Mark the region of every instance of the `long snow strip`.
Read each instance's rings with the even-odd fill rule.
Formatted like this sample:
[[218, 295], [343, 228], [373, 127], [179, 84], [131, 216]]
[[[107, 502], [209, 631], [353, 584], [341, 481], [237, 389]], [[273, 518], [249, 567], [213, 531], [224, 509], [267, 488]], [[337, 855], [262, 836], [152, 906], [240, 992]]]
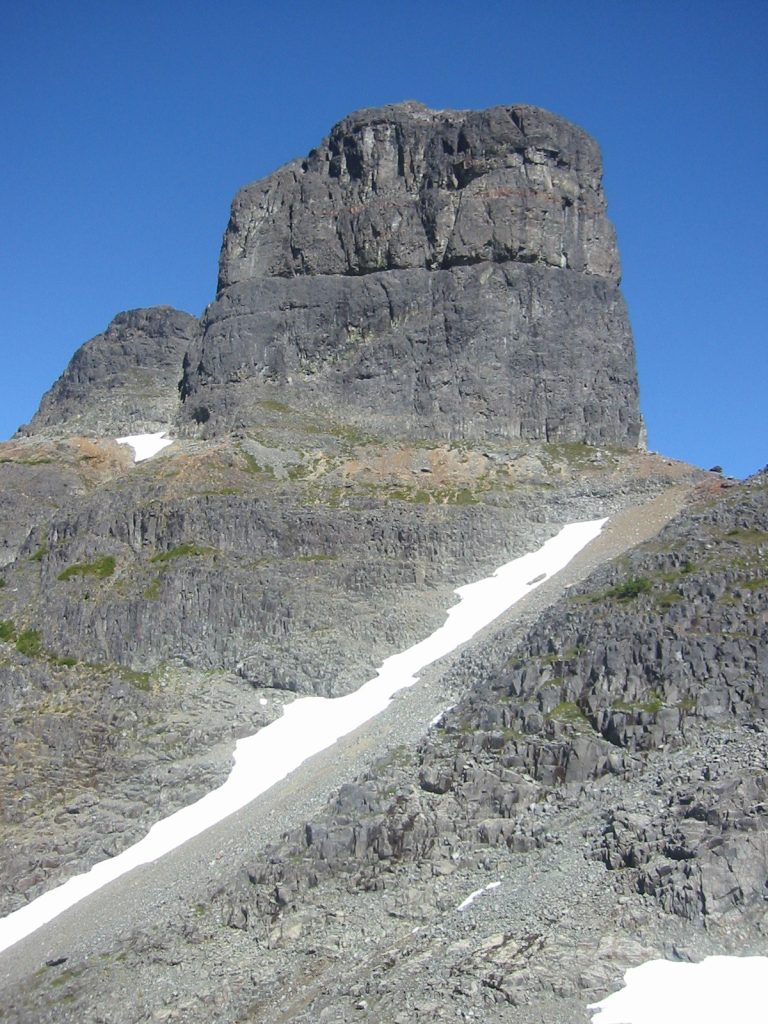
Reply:
[[349, 695], [337, 698], [305, 697], [286, 706], [282, 717], [236, 744], [232, 773], [220, 787], [155, 824], [143, 839], [111, 859], [97, 863], [89, 872], [75, 876], [0, 921], [0, 951], [19, 941], [88, 895], [141, 864], [152, 862], [245, 806], [307, 760], [384, 710], [394, 693], [417, 682], [416, 673], [459, 647], [545, 580], [565, 567], [582, 548], [598, 535], [607, 519], [569, 524], [536, 551], [504, 565], [490, 577], [455, 590], [461, 600], [448, 611], [446, 623], [420, 643], [385, 660], [374, 678]]

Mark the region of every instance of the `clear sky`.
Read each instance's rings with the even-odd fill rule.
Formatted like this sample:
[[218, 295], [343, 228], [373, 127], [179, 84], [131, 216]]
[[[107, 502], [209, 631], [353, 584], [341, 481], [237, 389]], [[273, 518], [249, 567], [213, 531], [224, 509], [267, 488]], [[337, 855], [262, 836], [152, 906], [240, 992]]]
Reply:
[[235, 190], [316, 145], [335, 121], [354, 109], [412, 98], [434, 107], [476, 108], [519, 102], [543, 106], [586, 128], [602, 145], [609, 210], [618, 230], [627, 299], [637, 344], [642, 404], [653, 450], [742, 477], [768, 464], [767, 352], [768, 293], [763, 245], [768, 234], [768, 2], [764, 0], [448, 0], [415, 2], [206, 0], [77, 0], [71, 3], [0, 0], [3, 47], [0, 88], [3, 159], [0, 165], [0, 278], [2, 293], [0, 439], [28, 420], [77, 347], [124, 309], [165, 303], [198, 314], [214, 296], [219, 245]]

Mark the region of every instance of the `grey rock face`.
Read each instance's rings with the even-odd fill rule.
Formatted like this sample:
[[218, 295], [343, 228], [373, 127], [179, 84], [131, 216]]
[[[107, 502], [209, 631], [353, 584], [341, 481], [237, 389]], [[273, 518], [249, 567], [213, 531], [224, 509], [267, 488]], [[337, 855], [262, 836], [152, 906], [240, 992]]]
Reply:
[[[154, 820], [218, 783], [228, 769], [232, 741], [275, 718], [294, 692], [344, 693], [382, 659], [441, 624], [452, 588], [541, 543], [560, 523], [606, 515], [684, 478], [667, 461], [639, 452], [491, 440], [495, 437], [637, 443], [640, 428], [633, 357], [595, 144], [579, 130], [540, 111], [435, 112], [407, 104], [347, 117], [311, 155], [240, 193], [223, 246], [219, 295], [202, 322], [165, 308], [124, 314], [77, 355], [23, 436], [0, 452], [7, 531], [0, 540], [0, 639], [2, 902], [6, 910], [136, 840]], [[346, 782], [324, 810], [321, 800], [338, 785], [326, 764], [306, 811], [217, 850], [195, 890], [168, 889], [169, 917], [118, 935], [98, 920], [106, 947], [65, 949], [2, 992], [8, 1020], [181, 1020], [464, 1021], [483, 1017], [511, 1024], [587, 1020], [585, 1008], [632, 963], [663, 953], [691, 956], [731, 935], [741, 951], [765, 948], [766, 812], [766, 674], [768, 494], [763, 477], [740, 489], [705, 477], [703, 500], [654, 542], [578, 584], [545, 616], [495, 626], [457, 657], [440, 681], [439, 720], [394, 701], [398, 745], [370, 763], [370, 732], [355, 739], [354, 758], [334, 754]], [[160, 430], [174, 415], [189, 436], [140, 467], [110, 441], [57, 435]], [[384, 441], [374, 435], [428, 436], [429, 445]], [[482, 438], [482, 445], [438, 444], [439, 437]], [[625, 551], [639, 539], [627, 526]], [[177, 386], [184, 358], [183, 408]]]
[[[376, 892], [388, 915], [431, 937], [425, 943], [420, 978], [402, 979], [407, 958], [390, 957], [394, 924], [382, 924], [385, 968], [366, 965], [354, 976], [346, 959], [335, 985], [290, 1019], [352, 1020], [352, 1013], [327, 1009], [363, 990], [370, 1020], [396, 1019], [392, 1007], [410, 999], [417, 1008], [433, 994], [429, 980], [439, 977], [443, 988], [434, 1007], [439, 1019], [463, 1021], [466, 1006], [493, 1003], [493, 1019], [518, 1023], [532, 1019], [525, 1000], [561, 1002], [539, 1020], [588, 1020], [584, 1005], [615, 983], [611, 957], [631, 963], [649, 959], [666, 947], [668, 959], [701, 958], [707, 933], [722, 953], [734, 936], [734, 953], [764, 951], [768, 836], [764, 668], [768, 492], [758, 484], [701, 504], [620, 565], [601, 570], [537, 622], [510, 659], [486, 678], [467, 671], [468, 692], [417, 749], [381, 762], [356, 784], [344, 786], [322, 816], [283, 837], [216, 898], [220, 923], [261, 936], [268, 950], [307, 949], [307, 921], [314, 950], [341, 941], [335, 915], [342, 904], [353, 921], [353, 902]], [[482, 904], [472, 925], [463, 929], [452, 880], [473, 857], [486, 873], [473, 887]], [[502, 904], [484, 894], [495, 885], [503, 901], [505, 875], [520, 898]], [[555, 906], [543, 883], [550, 857], [557, 870]], [[471, 964], [442, 961], [446, 945], [450, 952], [474, 950]], [[653, 649], [635, 649], [623, 640], [652, 634], [658, 639]], [[580, 958], [579, 944], [593, 945], [593, 967]], [[621, 946], [630, 927], [645, 947]], [[506, 943], [512, 951], [502, 970], [495, 952]], [[605, 728], [609, 710], [622, 718], [622, 729]], [[648, 586], [623, 587], [627, 570]], [[544, 936], [531, 958], [519, 954]], [[688, 638], [684, 656], [671, 638]], [[419, 1018], [410, 1005], [402, 1020]]]
[[[418, 565], [434, 584], [472, 550], [478, 561], [484, 551], [513, 544], [518, 517], [499, 511], [402, 509], [353, 511], [335, 509], [261, 508], [236, 495], [201, 496], [192, 502], [166, 504], [159, 501], [125, 510], [102, 493], [75, 521], [60, 520], [51, 528], [57, 539], [39, 562], [41, 608], [39, 613], [47, 647], [70, 657], [127, 663], [149, 670], [174, 657], [205, 668], [226, 667], [262, 684], [306, 692], [339, 693], [360, 682], [358, 661], [343, 665], [354, 647], [368, 647], [371, 670], [382, 638], [402, 618], [397, 608], [422, 589], [417, 583]], [[102, 586], [89, 577], [59, 578], [68, 566], [94, 563], [106, 545], [117, 554], [119, 592], [111, 593], [112, 577]], [[328, 652], [324, 659], [317, 659], [318, 638], [328, 635]]]
[[632, 340], [618, 283], [619, 266], [613, 230], [605, 214], [599, 151], [585, 132], [552, 115], [529, 107], [500, 107], [481, 112], [431, 111], [413, 102], [354, 114], [339, 123], [315, 151], [242, 190], [235, 200], [222, 248], [218, 297], [204, 315], [202, 339], [185, 360], [183, 420], [214, 434], [255, 421], [259, 402], [278, 399], [305, 410], [336, 404], [345, 420], [401, 436], [498, 437], [637, 444], [642, 432]]
[[169, 426], [176, 416], [182, 360], [198, 329], [198, 321], [189, 314], [164, 306], [125, 311], [114, 318], [103, 334], [97, 335], [78, 349], [64, 372], [43, 398], [39, 409], [29, 424], [20, 429], [19, 434], [69, 434], [106, 436], [142, 432], [153, 432]]
[[[617, 985], [626, 967], [655, 957], [698, 959], [713, 953], [764, 954], [768, 763], [766, 673], [768, 494], [763, 477], [737, 488], [705, 480], [692, 505], [660, 535], [577, 584], [531, 625], [501, 624], [457, 656], [445, 684], [458, 698], [419, 742], [395, 746], [358, 775], [350, 774], [324, 809], [319, 802], [267, 840], [246, 838], [226, 867], [215, 868], [201, 899], [177, 900], [178, 915], [121, 937], [94, 956], [64, 948], [65, 970], [55, 957], [42, 978], [5, 987], [6, 1016], [18, 1022], [91, 1019], [108, 1007], [117, 1021], [238, 1019], [342, 1022], [433, 1019], [459, 1023], [479, 1015], [508, 1024], [588, 1022], [586, 1006]], [[131, 804], [109, 799], [106, 783], [93, 804], [68, 790], [62, 817], [94, 815], [94, 830], [118, 815], [120, 834], [109, 838], [112, 853], [144, 822], [148, 774], [199, 786], [202, 775], [141, 756], [150, 714], [153, 758], [181, 746], [189, 761], [220, 728], [238, 680], [220, 678], [201, 709], [188, 688], [182, 702], [195, 727], [187, 742], [171, 703], [188, 670], [165, 670], [142, 690], [122, 696], [131, 679], [104, 665], [100, 708], [118, 718], [120, 737], [114, 760], [142, 784], [120, 789]], [[57, 573], [73, 557], [91, 557], [80, 538], [147, 538], [149, 550], [168, 553], [220, 522], [220, 547], [261, 552], [260, 536], [282, 537], [281, 562], [294, 551], [331, 550], [328, 516], [307, 510], [292, 538], [274, 516], [232, 533], [245, 508], [232, 494], [232, 517], [156, 503], [157, 525], [145, 514], [121, 522], [113, 508], [71, 531], [60, 521], [44, 558], [8, 573], [8, 582], [21, 588], [23, 572], [40, 573], [43, 590], [74, 584]], [[34, 740], [56, 743], [62, 763], [81, 762], [65, 745], [57, 705], [45, 700], [38, 714], [10, 715], [28, 760]], [[437, 536], [416, 531], [400, 513], [387, 531], [379, 514], [370, 523], [377, 545], [429, 549]], [[35, 891], [58, 866], [34, 860], [30, 845], [9, 848], [6, 873], [28, 870], [23, 883]], [[55, 671], [68, 672], [67, 702], [86, 699], [95, 665], [66, 668], [58, 658]], [[35, 660], [30, 656], [13, 684], [28, 702]], [[338, 517], [353, 549], [365, 547], [362, 531]], [[113, 603], [94, 583], [87, 603]], [[114, 581], [118, 596], [129, 583], [127, 571]], [[62, 837], [55, 857], [70, 856], [71, 848]], [[187, 570], [177, 594], [195, 585]], [[235, 708], [247, 719], [247, 702], [239, 697]], [[194, 688], [208, 687], [203, 673], [196, 673]], [[470, 537], [476, 519], [454, 535]]]
[[[328, 436], [319, 448], [299, 454], [275, 427], [263, 443], [178, 441], [167, 451], [137, 467], [112, 441], [23, 439], [7, 444], [0, 455], [0, 493], [19, 499], [6, 507], [6, 519], [24, 523], [32, 507], [40, 518], [9, 538], [0, 580], [0, 743], [5, 773], [0, 790], [7, 850], [0, 859], [0, 913], [79, 869], [135, 839], [158, 817], [220, 780], [229, 768], [230, 741], [263, 725], [265, 712], [259, 698], [266, 689], [274, 713], [289, 691], [338, 696], [371, 677], [383, 658], [422, 639], [443, 622], [456, 585], [486, 574], [508, 559], [540, 545], [562, 521], [589, 518], [640, 499], [668, 484], [666, 461], [638, 453], [605, 454], [600, 469], [571, 464], [575, 453], [526, 444], [524, 453], [485, 448], [483, 455], [452, 448], [354, 447]], [[67, 811], [95, 789], [109, 796], [96, 817]], [[549, 488], [529, 480], [538, 459], [547, 461]], [[49, 835], [55, 836], [56, 856], [48, 857]], [[305, 435], [300, 445], [319, 444], [316, 435]], [[223, 747], [208, 761], [208, 752], [221, 739]]]
[[497, 107], [484, 111], [432, 111], [417, 103], [408, 102], [379, 109], [360, 110], [343, 119], [306, 159], [294, 161], [262, 181], [247, 186], [236, 197], [222, 249], [219, 290], [251, 278], [362, 274], [399, 269], [443, 269], [486, 261], [539, 263], [618, 280], [619, 268], [612, 229], [605, 216], [600, 155], [595, 142], [580, 129], [544, 111], [525, 106]]
[[[628, 870], [639, 891], [656, 898], [666, 911], [694, 921], [712, 921], [742, 913], [757, 918], [763, 916], [768, 870], [768, 816], [766, 812], [767, 776], [755, 770], [760, 762], [755, 756], [751, 765], [742, 754], [740, 768], [744, 774], [712, 779], [717, 769], [710, 765], [702, 778], [675, 793], [661, 813], [654, 816], [631, 814], [624, 807], [613, 813], [603, 841], [602, 856], [610, 870]], [[718, 760], [731, 762], [730, 771], [734, 769], [732, 752], [721, 749]]]
[[413, 102], [352, 114], [338, 124], [316, 150], [242, 190], [235, 199], [221, 254], [218, 294], [200, 322], [167, 306], [119, 314], [104, 332], [82, 346], [20, 434], [112, 435], [160, 430], [175, 421], [183, 432], [213, 436], [261, 423], [265, 403], [287, 405], [296, 417], [334, 409], [340, 421], [388, 436], [421, 438], [512, 439], [643, 445], [633, 344], [619, 282], [619, 262], [613, 229], [606, 216], [599, 151], [590, 136], [554, 115], [529, 107], [499, 107], [484, 111], [433, 111]]

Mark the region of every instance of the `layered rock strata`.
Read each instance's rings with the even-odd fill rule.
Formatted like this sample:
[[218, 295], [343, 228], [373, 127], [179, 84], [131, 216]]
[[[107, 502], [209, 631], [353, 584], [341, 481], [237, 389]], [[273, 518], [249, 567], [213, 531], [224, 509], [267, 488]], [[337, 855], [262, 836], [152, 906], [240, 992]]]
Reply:
[[764, 476], [714, 502], [709, 495], [667, 527], [658, 538], [599, 571], [546, 613], [505, 661], [503, 643], [496, 642], [497, 669], [480, 674], [468, 659], [466, 696], [442, 718], [410, 764], [410, 778], [393, 795], [393, 766], [343, 790], [327, 816], [297, 833], [250, 873], [255, 906], [273, 916], [296, 902], [296, 892], [333, 875], [353, 873], [363, 889], [395, 864], [450, 861], [453, 850], [465, 841], [518, 853], [542, 848], [551, 841], [541, 803], [560, 795], [592, 792], [591, 785], [611, 775], [626, 782], [643, 780], [644, 798], [603, 807], [604, 826], [592, 834], [593, 852], [611, 871], [624, 872], [628, 885], [660, 902], [664, 910], [698, 923], [762, 919], [768, 874], [768, 775], [765, 767], [768, 650], [768, 481]]
[[619, 283], [619, 262], [613, 229], [606, 216], [598, 147], [583, 131], [552, 115], [530, 107], [499, 107], [484, 111], [432, 111], [414, 102], [350, 114], [306, 157], [243, 189], [236, 197], [222, 247], [217, 300], [204, 313], [202, 338], [186, 359], [183, 418], [215, 432], [252, 422], [256, 402], [276, 399], [311, 409], [333, 403], [350, 422], [398, 435], [480, 438], [488, 436], [637, 444], [641, 434], [633, 345]]
[[[452, 588], [541, 543], [562, 524], [640, 504], [671, 484], [704, 476], [633, 448], [641, 438], [634, 359], [595, 143], [577, 128], [531, 107], [505, 107], [483, 112], [433, 111], [412, 103], [350, 115], [313, 153], [240, 192], [224, 239], [218, 295], [201, 320], [166, 308], [125, 313], [80, 350], [23, 435], [2, 450], [0, 629], [2, 904], [7, 911], [141, 836], [153, 821], [222, 780], [234, 740], [276, 717], [295, 692], [338, 694], [359, 683], [379, 660], [425, 635], [443, 619]], [[460, 656], [444, 685], [456, 708], [361, 775], [347, 760], [338, 767], [347, 783], [322, 812], [319, 801], [269, 846], [249, 834], [228, 866], [211, 856], [195, 900], [179, 898], [171, 920], [120, 935], [90, 958], [69, 947], [2, 994], [9, 1020], [262, 1019], [349, 1021], [468, 1020], [479, 1012], [513, 1024], [529, 1020], [528, 999], [544, 1021], [582, 1019], [587, 995], [601, 996], [617, 965], [672, 949], [703, 950], [704, 926], [755, 951], [764, 940], [766, 696], [766, 480], [732, 491], [708, 476], [701, 502], [658, 541], [597, 574], [528, 632], [499, 625]], [[182, 436], [156, 458], [136, 466], [114, 436], [163, 429], [173, 422]], [[458, 909], [473, 889], [495, 894], [477, 913]]]
[[[17, 440], [3, 448], [0, 479], [16, 483], [8, 515], [22, 521], [34, 505], [40, 520], [9, 545], [8, 561], [0, 574], [0, 768], [0, 803], [6, 840], [1, 859], [0, 913], [132, 841], [156, 819], [226, 776], [231, 750], [224, 742], [256, 730], [295, 692], [339, 696], [367, 680], [385, 657], [421, 639], [442, 623], [455, 586], [487, 574], [508, 559], [538, 546], [565, 521], [590, 519], [641, 501], [690, 474], [654, 455], [526, 445], [517, 451], [361, 445], [306, 434], [298, 451], [276, 425], [268, 443], [180, 441], [138, 467], [115, 442]], [[50, 506], [35, 500], [47, 482]]]
[[109, 1005], [117, 1022], [167, 1014], [170, 1020], [264, 1020], [352, 1022], [439, 1020], [456, 1024], [485, 1015], [507, 1024], [589, 1022], [586, 1006], [619, 985], [625, 967], [658, 957], [696, 961], [711, 954], [764, 955], [768, 946], [764, 905], [768, 874], [765, 674], [768, 525], [768, 491], [764, 477], [739, 489], [702, 488], [698, 501], [655, 540], [590, 576], [521, 636], [509, 622], [460, 655], [451, 672], [463, 695], [416, 747], [397, 746], [276, 843], [239, 849], [237, 870], [212, 880], [209, 900], [181, 908], [174, 920], [130, 933], [98, 956], [56, 960], [30, 984], [6, 990], [12, 1020], [79, 1020]]
[[551, 114], [528, 106], [495, 107], [485, 111], [436, 111], [410, 102], [354, 113], [337, 124], [317, 148], [236, 195], [222, 245], [217, 296], [200, 321], [167, 307], [125, 312], [79, 350], [22, 435], [57, 430], [105, 436], [163, 429], [175, 420], [186, 434], [210, 437], [259, 425], [266, 405], [282, 404], [295, 415], [336, 410], [340, 421], [388, 437], [570, 441], [633, 447], [643, 442], [633, 342], [619, 283], [619, 259], [612, 225], [607, 217], [599, 149], [586, 132]]

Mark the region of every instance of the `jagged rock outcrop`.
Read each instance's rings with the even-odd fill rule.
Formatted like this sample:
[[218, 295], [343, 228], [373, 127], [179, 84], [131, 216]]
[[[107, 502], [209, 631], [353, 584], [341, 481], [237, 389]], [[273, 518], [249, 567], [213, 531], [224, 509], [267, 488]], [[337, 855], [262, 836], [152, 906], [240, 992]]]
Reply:
[[[272, 424], [263, 424], [260, 443], [247, 438], [205, 442], [183, 439], [138, 467], [114, 440], [21, 438], [2, 447], [0, 483], [16, 532], [8, 531], [0, 583], [0, 737], [5, 767], [0, 794], [7, 840], [0, 863], [6, 888], [0, 887], [0, 902], [5, 910], [128, 842], [158, 816], [227, 771], [227, 746], [200, 770], [205, 742], [249, 732], [264, 723], [261, 696], [276, 713], [286, 690], [336, 696], [367, 680], [384, 657], [420, 639], [441, 623], [455, 587], [540, 544], [564, 520], [591, 518], [654, 493], [690, 472], [649, 454], [537, 445], [469, 451], [464, 447], [351, 444], [346, 435], [299, 434], [275, 411]], [[109, 813], [68, 811], [95, 792]], [[40, 836], [50, 828], [56, 853], [40, 852]], [[172, 797], [166, 768], [155, 769], [174, 750]], [[109, 840], [104, 837], [103, 821], [111, 821]]]
[[[575, 934], [591, 919], [604, 933], [592, 952], [603, 962], [622, 929], [622, 909], [643, 945], [622, 951], [631, 960], [651, 957], [648, 945], [676, 935], [673, 959], [706, 931], [721, 952], [733, 937], [739, 954], [765, 947], [765, 902], [768, 891], [768, 697], [766, 690], [768, 491], [762, 478], [732, 492], [702, 495], [697, 506], [624, 562], [600, 571], [543, 616], [504, 665], [502, 645], [494, 652], [502, 667], [479, 680], [470, 655], [463, 670], [474, 685], [415, 752], [400, 751], [339, 792], [322, 815], [287, 835], [216, 896], [216, 912], [222, 925], [258, 934], [263, 948], [282, 952], [308, 948], [325, 948], [344, 941], [329, 909], [379, 892], [389, 914], [425, 932], [431, 975], [442, 972], [442, 995], [434, 1006], [440, 1018], [459, 1021], [473, 994], [501, 1020], [525, 1021], [525, 990], [541, 1006], [555, 993], [562, 1009], [541, 1019], [586, 1019], [577, 1009], [562, 1010], [568, 999], [605, 981], [571, 947]], [[432, 987], [386, 955], [372, 971], [367, 964], [313, 998], [311, 1012], [337, 1022], [351, 1017], [329, 1009], [353, 992], [365, 992], [368, 1020], [384, 1019], [398, 989], [415, 1015]], [[494, 933], [484, 940], [442, 926], [451, 879], [473, 855], [492, 878], [508, 876], [512, 893], [530, 892], [500, 910], [489, 896], [471, 927]], [[538, 872], [546, 873], [549, 850], [557, 873], [559, 911], [548, 904]], [[591, 876], [570, 858], [579, 849], [608, 870]], [[443, 955], [450, 939], [452, 950], [474, 950], [470, 964]], [[562, 909], [574, 899], [573, 885], [579, 886], [577, 922]], [[500, 970], [496, 951], [506, 947], [508, 960]], [[519, 955], [531, 942], [537, 949], [533, 959]]]
[[[461, 698], [416, 748], [397, 748], [272, 846], [242, 849], [236, 875], [217, 877], [211, 901], [183, 908], [174, 924], [135, 932], [96, 957], [73, 956], [61, 971], [58, 959], [30, 986], [7, 990], [10, 1020], [82, 1019], [126, 987], [115, 1020], [127, 1023], [168, 1001], [170, 1019], [209, 1020], [213, 1005], [222, 1019], [273, 1019], [277, 1006], [286, 1020], [416, 1020], [425, 1015], [456, 1023], [479, 1010], [509, 1024], [528, 1022], [533, 1001], [542, 1021], [586, 1021], [585, 1003], [604, 995], [628, 965], [662, 954], [695, 958], [728, 948], [741, 953], [765, 950], [764, 898], [768, 867], [766, 676], [768, 493], [762, 476], [739, 488], [707, 479], [693, 507], [656, 539], [579, 584], [521, 637], [501, 627], [457, 659], [453, 671]], [[202, 510], [217, 503], [206, 499], [182, 510], [153, 505], [155, 516], [120, 519], [115, 506], [88, 510], [90, 529], [60, 527], [48, 536], [51, 548], [23, 571], [40, 573], [43, 589], [79, 582], [85, 562], [72, 579], [57, 578], [72, 557], [94, 558], [86, 543], [143, 536], [161, 556], [181, 551], [185, 527], [221, 524], [224, 538], [245, 513], [239, 498], [230, 524]], [[149, 688], [109, 706], [130, 681], [105, 665], [99, 708], [120, 724], [112, 771], [148, 772], [139, 747], [144, 721], [161, 712], [163, 721], [151, 732], [153, 756], [171, 743], [193, 759], [200, 741], [164, 720], [185, 671], [143, 678]], [[86, 692], [73, 666], [36, 715], [21, 716], [20, 751], [29, 759], [31, 745], [59, 735]], [[62, 819], [124, 817], [104, 848], [114, 853], [149, 814], [134, 785], [129, 816], [103, 788], [94, 804], [70, 791]], [[87, 851], [60, 842], [51, 857], [30, 863], [30, 849], [10, 845], [6, 862], [35, 892], [56, 859], [86, 859]], [[327, 514], [308, 511], [292, 540], [304, 552], [310, 529], [321, 539]], [[229, 693], [220, 683], [194, 725], [217, 734], [214, 706]], [[161, 779], [193, 787], [195, 776], [160, 765]], [[240, 539], [257, 553], [253, 531], [264, 531], [264, 521], [256, 516]], [[18, 689], [31, 684], [32, 655], [18, 673]], [[383, 522], [373, 515], [373, 535], [388, 544]], [[76, 742], [95, 751], [99, 738], [80, 735]], [[86, 773], [105, 763], [101, 756], [79, 764]], [[196, 586], [195, 573], [184, 573], [181, 592]], [[95, 579], [89, 597], [108, 607]], [[167, 965], [174, 964], [173, 993], [168, 994]], [[22, 565], [7, 576], [22, 588]], [[184, 692], [185, 714], [194, 706], [191, 692]], [[185, 551], [192, 562], [207, 555]]]
[[294, 161], [264, 180], [245, 187], [235, 199], [222, 250], [218, 291], [252, 278], [340, 275], [360, 276], [379, 271], [411, 269], [444, 269], [491, 261], [536, 263], [598, 275], [617, 283], [620, 274], [613, 232], [605, 214], [599, 149], [585, 132], [548, 112], [525, 106], [497, 107], [482, 111], [430, 110], [418, 103], [407, 102], [378, 109], [363, 109], [344, 118], [306, 159]]
[[[657, 538], [577, 586], [519, 638], [504, 625], [458, 657], [451, 671], [465, 694], [416, 747], [396, 747], [275, 843], [240, 851], [236, 872], [213, 881], [209, 903], [186, 908], [175, 922], [135, 932], [97, 956], [72, 958], [62, 970], [57, 959], [32, 987], [8, 990], [11, 1020], [80, 1020], [89, 1009], [108, 1004], [118, 984], [126, 997], [114, 1017], [119, 1022], [166, 1012], [170, 1020], [251, 1019], [330, 1022], [440, 1020], [454, 1024], [483, 1015], [510, 1024], [568, 1021], [588, 1023], [587, 1005], [617, 986], [626, 967], [656, 957], [698, 960], [710, 954], [764, 955], [768, 938], [764, 911], [768, 870], [766, 675], [768, 494], [763, 477], [738, 488], [701, 487], [696, 503]], [[654, 652], [625, 642], [635, 632], [660, 638]], [[604, 729], [606, 710], [623, 715], [625, 729]], [[663, 641], [673, 636], [692, 646], [686, 651]]]
[[279, 401], [308, 412], [333, 405], [341, 419], [390, 435], [528, 438], [636, 445], [641, 437], [633, 343], [619, 286], [619, 263], [613, 230], [606, 216], [598, 147], [583, 131], [554, 116], [530, 107], [499, 107], [484, 111], [433, 111], [413, 102], [350, 114], [310, 155], [243, 189], [236, 198], [222, 248], [217, 300], [204, 312], [202, 337], [185, 361], [183, 417], [188, 424], [204, 424], [208, 435], [257, 421], [260, 403]]
[[577, 441], [633, 447], [643, 443], [633, 342], [619, 283], [619, 260], [613, 228], [607, 218], [598, 147], [584, 131], [553, 115], [528, 106], [495, 107], [485, 111], [437, 111], [409, 102], [352, 114], [337, 124], [316, 150], [243, 189], [235, 199], [222, 247], [217, 296], [200, 321], [166, 306], [123, 313], [76, 354], [21, 435], [57, 432], [106, 436], [166, 429], [173, 420], [184, 433], [209, 437], [260, 425], [266, 407], [281, 407], [294, 421], [333, 411], [338, 421], [381, 435], [418, 438]]
[[182, 361], [198, 330], [196, 317], [166, 306], [126, 311], [117, 315], [103, 332], [81, 346], [74, 355], [64, 372], [45, 395], [33, 419], [18, 431], [20, 435], [46, 434], [51, 435], [112, 436], [156, 431], [169, 428], [177, 416]]
[[671, 793], [666, 806], [654, 815], [623, 806], [611, 812], [600, 852], [610, 870], [627, 873], [638, 891], [657, 900], [666, 911], [707, 926], [742, 914], [756, 920], [763, 916], [768, 884], [768, 774], [760, 770], [760, 750], [733, 738], [743, 749], [729, 752], [723, 743], [715, 762]]

